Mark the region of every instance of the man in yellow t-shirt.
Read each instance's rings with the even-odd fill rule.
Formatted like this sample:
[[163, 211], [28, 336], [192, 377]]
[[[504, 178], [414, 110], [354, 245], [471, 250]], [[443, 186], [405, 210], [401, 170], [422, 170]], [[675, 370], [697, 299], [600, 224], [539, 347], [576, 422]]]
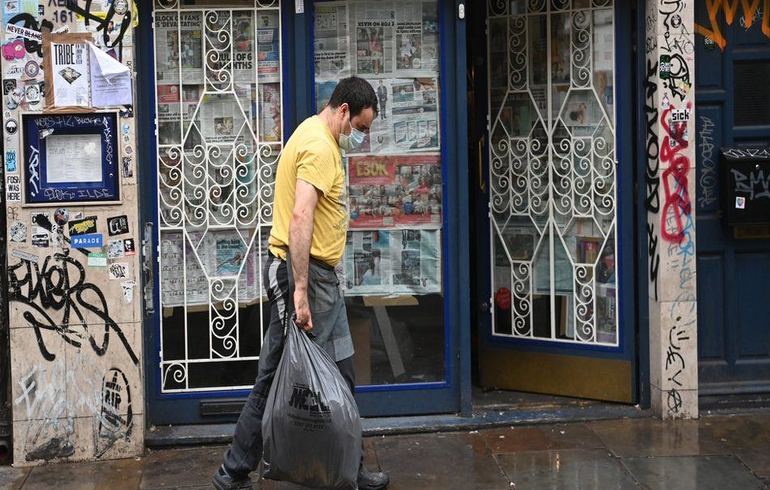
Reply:
[[[325, 108], [299, 125], [284, 147], [277, 169], [273, 210], [273, 225], [269, 241], [269, 256], [262, 273], [270, 302], [271, 316], [269, 328], [260, 353], [259, 370], [255, 384], [237, 423], [232, 444], [225, 454], [223, 464], [214, 476], [213, 484], [219, 490], [251, 489], [250, 472], [256, 469], [262, 456], [262, 420], [268, 395], [283, 349], [283, 333], [292, 312], [296, 313], [296, 324], [314, 335], [314, 341], [334, 359], [353, 393], [355, 380], [352, 357], [354, 353], [345, 307], [334, 268], [342, 258], [346, 241], [348, 221], [345, 175], [341, 150], [350, 151], [362, 143], [378, 111], [378, 100], [369, 82], [357, 77], [348, 77], [339, 82]], [[380, 490], [388, 487], [389, 479], [384, 473], [370, 472], [360, 465], [357, 487], [362, 490]]]

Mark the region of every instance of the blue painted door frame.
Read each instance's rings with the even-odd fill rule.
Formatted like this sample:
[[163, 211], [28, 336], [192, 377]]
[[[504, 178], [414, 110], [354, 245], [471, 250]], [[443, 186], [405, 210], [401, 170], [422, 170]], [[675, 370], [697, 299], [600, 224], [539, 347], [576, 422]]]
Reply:
[[[642, 263], [639, 253], [639, 244], [644, 241], [644, 235], [639, 235], [640, 216], [636, 196], [636, 184], [638, 177], [636, 150], [637, 119], [636, 114], [637, 100], [634, 95], [637, 83], [637, 59], [634, 34], [639, 23], [635, 2], [616, 0], [616, 77], [617, 113], [618, 203], [619, 303], [621, 332], [620, 345], [616, 348], [558, 344], [545, 342], [504, 339], [493, 339], [491, 335], [491, 304], [489, 209], [489, 185], [482, 193], [479, 186], [485, 182], [489, 171], [488, 148], [489, 139], [486, 129], [488, 90], [486, 82], [475, 86], [475, 119], [477, 123], [473, 129], [475, 138], [484, 137], [483, 167], [470, 178], [474, 207], [474, 268], [473, 323], [479, 344], [510, 350], [512, 356], [517, 351], [632, 361], [632, 391], [635, 403], [640, 401], [639, 376], [648, 369], [646, 344], [638, 337], [645, 332], [638, 328], [640, 315], [639, 305], [641, 297], [646, 301], [646, 281], [640, 280], [639, 271]], [[476, 19], [472, 37], [474, 64], [473, 69], [483, 75], [474, 77], [486, 79], [487, 68], [486, 49], [486, 35], [477, 23], [487, 20], [484, 15], [481, 20]]]
[[[445, 351], [446, 381], [441, 383], [360, 387], [355, 396], [364, 416], [381, 416], [444, 413], [470, 414], [471, 407], [469, 307], [470, 303], [468, 262], [470, 238], [467, 233], [469, 216], [468, 212], [467, 116], [465, 66], [465, 22], [457, 17], [459, 0], [440, 0], [442, 106], [441, 110], [442, 160], [444, 172], [444, 195], [448, 197], [444, 219], [444, 277], [446, 332]], [[144, 142], [139, 149], [141, 198], [140, 213], [150, 241], [141, 249], [147, 270], [143, 282], [145, 305], [143, 323], [146, 409], [148, 425], [233, 422], [233, 415], [200, 417], [200, 401], [207, 398], [233, 402], [244, 399], [248, 391], [174, 395], [161, 395], [158, 344], [160, 298], [158, 284], [158, 248], [156, 226], [157, 181], [154, 119], [155, 115], [154, 58], [151, 6], [140, 6], [140, 23], [136, 37], [138, 56], [136, 64], [139, 75], [137, 116], [140, 141]], [[294, 14], [294, 2], [284, 0], [282, 5], [284, 134], [290, 135], [299, 123], [313, 113], [313, 72], [312, 5], [306, 1], [306, 14]]]

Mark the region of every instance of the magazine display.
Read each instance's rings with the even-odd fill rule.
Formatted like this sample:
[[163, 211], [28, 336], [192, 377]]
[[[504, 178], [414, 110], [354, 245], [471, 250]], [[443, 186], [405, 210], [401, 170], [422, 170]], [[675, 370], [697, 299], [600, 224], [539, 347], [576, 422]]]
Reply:
[[442, 197], [440, 155], [416, 155], [414, 156], [378, 156], [352, 157], [348, 159], [349, 201], [350, 228], [436, 228], [441, 226], [442, 216]]
[[179, 84], [180, 74], [184, 83], [203, 84], [203, 51], [202, 36], [203, 18], [201, 12], [165, 13], [156, 14], [155, 24], [156, 34], [157, 84]]
[[[162, 304], [169, 307], [203, 305], [217, 302], [215, 297], [226, 298], [229, 292], [217, 292], [209, 299], [209, 283], [221, 280], [224, 286], [232, 288], [237, 281], [237, 303], [250, 303], [258, 299], [262, 293], [258, 287], [258, 257], [254, 247], [248, 250], [237, 231], [208, 234], [204, 237], [203, 232], [190, 232], [186, 234], [187, 239], [183, 239], [183, 234], [178, 232], [162, 233], [161, 238], [161, 288]], [[235, 300], [235, 291], [231, 295]]]
[[441, 293], [441, 230], [378, 230], [349, 232], [347, 241], [343, 267], [344, 273], [342, 282], [347, 296], [422, 294]]

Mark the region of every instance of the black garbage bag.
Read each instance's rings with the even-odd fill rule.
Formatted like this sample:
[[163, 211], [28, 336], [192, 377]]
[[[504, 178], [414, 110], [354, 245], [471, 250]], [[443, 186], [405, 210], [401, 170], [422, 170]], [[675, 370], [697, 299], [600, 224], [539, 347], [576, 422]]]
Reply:
[[286, 343], [268, 396], [263, 422], [263, 440], [264, 478], [289, 482], [308, 487], [341, 490], [357, 490], [357, 480], [362, 448], [360, 416], [353, 395], [333, 360], [291, 321], [288, 328]]

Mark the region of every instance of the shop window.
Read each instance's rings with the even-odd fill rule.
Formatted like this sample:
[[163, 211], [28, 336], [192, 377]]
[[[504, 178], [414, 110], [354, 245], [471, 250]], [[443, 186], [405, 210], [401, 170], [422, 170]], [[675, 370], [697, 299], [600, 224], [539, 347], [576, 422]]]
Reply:
[[267, 325], [269, 313], [260, 273], [271, 222], [274, 172], [283, 140], [279, 1], [200, 2], [171, 0], [156, 0], [154, 12], [156, 105], [157, 122], [158, 224], [160, 249], [160, 322], [161, 388], [163, 393], [250, 388], [253, 383], [264, 329]]
[[348, 172], [350, 225], [345, 256], [340, 268], [352, 333], [356, 343], [358, 384], [379, 384], [444, 381], [446, 375], [444, 307], [442, 268], [442, 228], [444, 204], [440, 119], [441, 99], [438, 3], [434, 1], [377, 1], [315, 2], [314, 8], [315, 109], [323, 110], [339, 78], [356, 75], [369, 81], [378, 98], [379, 111], [364, 146], [357, 151], [346, 155], [345, 164]]

